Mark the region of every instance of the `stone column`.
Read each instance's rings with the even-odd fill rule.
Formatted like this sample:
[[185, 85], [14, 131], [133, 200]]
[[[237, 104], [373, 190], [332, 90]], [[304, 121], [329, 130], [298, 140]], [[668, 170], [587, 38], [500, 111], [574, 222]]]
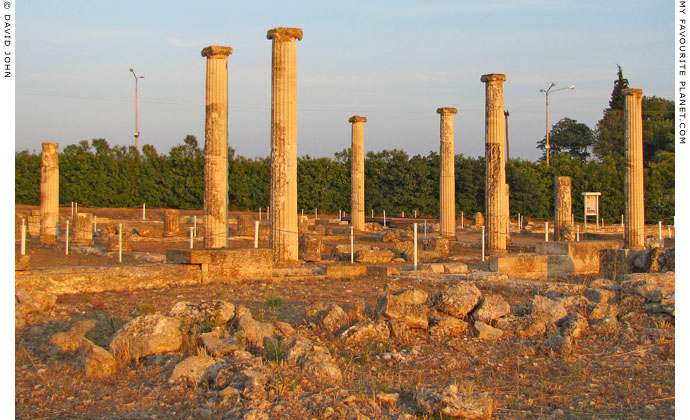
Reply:
[[75, 244], [82, 246], [89, 245], [93, 243], [93, 213], [77, 213], [73, 229], [71, 228]]
[[302, 40], [303, 30], [296, 28], [276, 28], [267, 31], [267, 39], [272, 40], [272, 76], [271, 121], [271, 210], [270, 217], [271, 227], [270, 242], [275, 262], [294, 263], [298, 260], [297, 181], [297, 108], [296, 39]]
[[505, 206], [506, 226], [506, 241], [507, 245], [510, 244], [510, 188], [510, 184], [504, 184], [505, 190]]
[[643, 134], [642, 111], [642, 89], [624, 89], [623, 93], [625, 97], [625, 226], [625, 247], [632, 249], [644, 248], [644, 185], [643, 162]]
[[233, 48], [221, 46], [210, 46], [202, 49], [201, 56], [207, 58], [206, 73], [206, 123], [205, 127], [204, 208], [204, 248], [222, 248], [228, 246], [227, 217], [228, 200], [227, 135], [228, 109], [228, 91], [227, 60]]
[[58, 151], [58, 143], [42, 143], [41, 166], [40, 203], [40, 242], [55, 242], [58, 234], [59, 214], [59, 174]]
[[506, 227], [507, 223], [505, 185], [505, 154], [504, 150], [505, 132], [504, 99], [503, 83], [506, 79], [505, 74], [489, 74], [481, 76], [481, 81], [485, 83], [485, 95], [486, 99], [485, 110], [485, 159], [486, 163], [485, 194], [485, 202], [487, 249], [490, 254], [504, 253], [506, 249]]
[[572, 192], [572, 182], [571, 177], [565, 176], [555, 177], [554, 184], [554, 209], [555, 213], [554, 222], [554, 241], [564, 241], [569, 239], [570, 235], [566, 234], [571, 231], [572, 203], [571, 190]]
[[438, 108], [436, 112], [441, 115], [440, 120], [440, 232], [443, 237], [455, 237], [455, 190], [454, 161], [455, 156], [454, 151], [454, 116], [457, 112], [457, 108]]
[[180, 233], [179, 222], [179, 210], [165, 210], [164, 217], [165, 215], [164, 222], [164, 231], [163, 236], [175, 236]]
[[351, 148], [352, 152], [351, 161], [351, 225], [355, 230], [362, 231], [365, 229], [365, 217], [364, 213], [365, 209], [364, 200], [365, 195], [364, 182], [364, 140], [363, 123], [367, 122], [367, 118], [355, 115], [348, 120], [352, 123], [352, 144]]

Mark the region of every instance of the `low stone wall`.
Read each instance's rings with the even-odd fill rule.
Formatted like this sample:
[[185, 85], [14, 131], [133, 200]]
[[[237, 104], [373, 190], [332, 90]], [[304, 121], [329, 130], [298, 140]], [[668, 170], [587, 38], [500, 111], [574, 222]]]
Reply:
[[540, 242], [536, 244], [535, 250], [538, 255], [567, 255], [572, 260], [573, 268], [573, 274], [598, 274], [600, 270], [600, 251], [604, 249], [617, 249], [621, 247], [618, 241], [582, 241], [576, 242], [557, 241], [553, 242]]
[[491, 256], [489, 263], [490, 270], [505, 274], [512, 279], [538, 279], [561, 278], [565, 276], [577, 274], [572, 259], [565, 255], [547, 255], [525, 254], [518, 254], [516, 255], [503, 255]]
[[171, 264], [156, 264], [143, 266], [91, 267], [65, 268], [51, 268], [35, 269], [15, 273], [15, 289], [36, 290], [52, 294], [93, 293], [108, 291], [147, 289], [175, 286], [181, 286], [201, 284], [202, 279], [200, 266]]
[[216, 249], [194, 250], [166, 250], [166, 259], [168, 263], [197, 265], [201, 267], [204, 282], [231, 280], [267, 279], [272, 277], [273, 271], [273, 258], [271, 249], [265, 248], [251, 249]]

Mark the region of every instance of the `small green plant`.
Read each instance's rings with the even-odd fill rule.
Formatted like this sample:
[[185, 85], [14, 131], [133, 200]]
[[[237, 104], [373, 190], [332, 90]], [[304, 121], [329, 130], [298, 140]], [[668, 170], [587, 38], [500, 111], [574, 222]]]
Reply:
[[268, 298], [265, 302], [265, 305], [269, 307], [270, 308], [276, 308], [276, 309], [286, 304], [286, 299], [281, 297], [270, 297], [272, 298]]
[[287, 349], [280, 338], [275, 337], [266, 341], [262, 353], [262, 357], [264, 360], [271, 361], [279, 362], [283, 360]]
[[218, 322], [215, 315], [209, 314], [200, 321], [195, 324], [194, 332], [198, 334], [205, 333], [212, 331], [217, 325], [218, 327]]
[[154, 304], [143, 303], [138, 309], [142, 314], [150, 314], [155, 312], [156, 308]]
[[89, 302], [91, 300], [92, 296], [92, 295], [88, 293], [84, 293], [82, 296], [82, 297], [85, 302]]
[[351, 278], [349, 277], [344, 277], [346, 278], [342, 278], [341, 281], [342, 282], [348, 283], [351, 282]]

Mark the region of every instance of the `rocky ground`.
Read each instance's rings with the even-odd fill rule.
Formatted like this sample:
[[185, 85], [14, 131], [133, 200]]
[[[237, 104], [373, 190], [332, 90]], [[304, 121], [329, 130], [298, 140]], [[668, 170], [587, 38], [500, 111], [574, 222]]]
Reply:
[[[417, 273], [400, 269], [400, 276], [332, 279], [326, 278], [254, 282], [215, 283], [202, 286], [55, 296], [16, 290], [15, 371], [15, 409], [17, 418], [192, 419], [436, 419], [447, 418], [554, 419], [630, 419], [675, 418], [675, 300], [674, 275], [639, 277], [616, 283], [595, 277], [577, 277], [548, 282], [515, 280], [482, 272], [478, 249], [469, 246], [453, 250], [453, 273]], [[32, 267], [120, 265], [111, 252], [64, 254], [64, 247], [27, 244]], [[187, 248], [187, 241], [168, 239], [160, 241], [134, 241], [122, 264], [139, 265], [171, 248]], [[104, 209], [103, 218], [135, 217], [141, 209]], [[539, 237], [515, 235], [512, 246], [529, 248]], [[251, 238], [231, 242], [236, 247], [251, 246]], [[406, 251], [396, 246], [389, 248], [396, 256]], [[478, 240], [477, 233], [467, 232], [468, 241]], [[150, 224], [132, 227], [143, 232]], [[149, 219], [162, 218], [152, 211]]]
[[437, 418], [674, 418], [675, 298], [669, 284], [634, 281], [618, 284], [591, 278], [569, 283], [492, 280], [463, 281], [460, 276], [410, 273], [390, 279], [379, 278], [222, 284], [145, 291], [54, 296], [17, 292], [18, 325], [15, 343], [16, 417], [21, 418], [183, 418], [252, 419], [275, 418], [390, 419]]

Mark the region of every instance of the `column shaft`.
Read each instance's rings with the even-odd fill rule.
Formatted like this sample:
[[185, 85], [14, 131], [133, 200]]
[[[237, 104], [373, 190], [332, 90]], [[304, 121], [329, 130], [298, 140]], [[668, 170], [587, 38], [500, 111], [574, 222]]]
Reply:
[[644, 248], [644, 184], [643, 161], [643, 134], [642, 111], [642, 89], [626, 89], [622, 91], [625, 96], [625, 224], [625, 247], [633, 249]]
[[502, 74], [489, 74], [481, 76], [481, 81], [486, 84], [485, 129], [485, 160], [486, 164], [485, 195], [486, 228], [487, 236], [487, 248], [490, 254], [506, 252], [507, 237], [506, 233], [507, 223], [505, 185], [505, 154], [504, 150], [505, 132], [504, 99], [503, 83], [507, 78]]
[[58, 234], [59, 214], [59, 178], [58, 143], [42, 143], [41, 166], [40, 203], [40, 213], [41, 221], [40, 242], [55, 242]]
[[554, 184], [554, 209], [555, 213], [554, 222], [554, 241], [563, 241], [567, 240], [565, 231], [568, 230], [571, 224], [572, 206], [572, 181], [570, 177], [564, 176], [555, 177]]
[[363, 123], [367, 121], [366, 117], [354, 116], [349, 119], [352, 124], [352, 144], [351, 149], [352, 153], [351, 160], [351, 221], [352, 227], [356, 230], [363, 231], [365, 227], [365, 217], [364, 213], [365, 209], [364, 200], [365, 195], [364, 176], [364, 136]]
[[267, 38], [272, 40], [272, 93], [271, 116], [271, 211], [270, 215], [271, 227], [270, 241], [275, 262], [296, 262], [298, 258], [297, 181], [297, 114], [296, 39], [302, 39], [302, 30], [294, 28], [276, 28], [267, 32]]
[[455, 189], [454, 160], [455, 156], [454, 151], [454, 115], [458, 110], [454, 108], [440, 108], [436, 110], [440, 115], [440, 232], [442, 236], [449, 237], [455, 237]]
[[205, 182], [204, 197], [204, 248], [220, 248], [227, 247], [228, 241], [227, 223], [228, 205], [228, 170], [227, 166], [228, 96], [227, 57], [232, 53], [232, 48], [219, 46], [210, 46], [202, 50], [202, 56], [207, 57], [206, 78], [206, 112], [205, 141], [205, 157], [204, 178]]

